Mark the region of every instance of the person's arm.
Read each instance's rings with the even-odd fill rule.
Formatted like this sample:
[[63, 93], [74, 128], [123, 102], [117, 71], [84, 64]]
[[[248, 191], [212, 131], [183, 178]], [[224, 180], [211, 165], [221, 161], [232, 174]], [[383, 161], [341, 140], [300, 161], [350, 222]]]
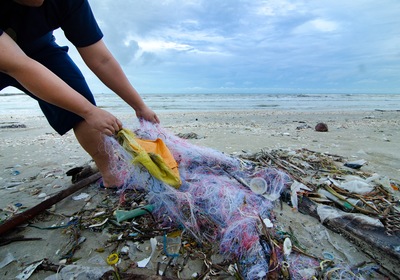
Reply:
[[14, 78], [28, 90], [39, 98], [52, 104], [72, 112], [82, 117], [94, 128], [108, 135], [113, 134], [123, 127], [121, 122], [111, 114], [93, 105], [81, 95], [70, 87], [57, 76], [41, 64], [27, 56], [7, 34], [3, 33], [0, 37], [0, 72], [7, 74]]
[[91, 45], [86, 47], [77, 48], [80, 54], [87, 65], [104, 84], [119, 96], [134, 109], [138, 118], [142, 118], [154, 123], [159, 123], [159, 120], [157, 116], [144, 102], [138, 93], [129, 81], [119, 64], [110, 52], [102, 40], [101, 40]]

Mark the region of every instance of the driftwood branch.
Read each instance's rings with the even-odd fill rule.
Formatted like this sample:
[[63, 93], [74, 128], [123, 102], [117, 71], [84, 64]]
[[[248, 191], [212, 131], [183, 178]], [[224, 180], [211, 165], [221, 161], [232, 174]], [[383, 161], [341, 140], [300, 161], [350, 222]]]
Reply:
[[7, 232], [24, 223], [28, 220], [34, 217], [58, 202], [79, 190], [102, 177], [100, 176], [102, 175], [98, 172], [70, 186], [66, 189], [61, 191], [33, 207], [25, 211], [14, 216], [0, 225], [0, 235], [1, 235]]

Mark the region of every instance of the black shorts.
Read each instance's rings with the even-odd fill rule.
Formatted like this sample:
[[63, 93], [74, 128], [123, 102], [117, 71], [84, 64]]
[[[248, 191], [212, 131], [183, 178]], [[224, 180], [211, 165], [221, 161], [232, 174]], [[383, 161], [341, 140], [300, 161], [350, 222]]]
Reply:
[[[53, 40], [44, 47], [29, 56], [46, 67], [93, 104], [96, 105], [94, 98], [80, 70], [68, 55], [68, 47], [59, 47]], [[51, 126], [61, 135], [65, 134], [77, 124], [83, 120], [80, 116], [46, 102], [38, 98], [28, 91], [13, 78], [3, 73], [0, 73], [0, 89], [10, 86], [16, 87], [35, 99], [37, 100], [41, 109]]]

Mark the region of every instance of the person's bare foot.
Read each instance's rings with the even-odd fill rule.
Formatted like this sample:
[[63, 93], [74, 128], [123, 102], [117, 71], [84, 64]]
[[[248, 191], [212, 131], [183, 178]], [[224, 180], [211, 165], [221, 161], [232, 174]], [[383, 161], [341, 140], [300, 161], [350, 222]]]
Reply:
[[100, 170], [100, 172], [102, 176], [102, 186], [106, 188], [120, 188], [123, 184], [123, 179], [118, 176], [118, 175], [113, 173], [109, 168], [105, 168], [105, 170]]
[[103, 178], [103, 186], [107, 188], [118, 187], [122, 185], [124, 181], [117, 167], [118, 163], [118, 158], [113, 152], [112, 148], [106, 140], [106, 136], [98, 131], [92, 128], [86, 121], [82, 121], [74, 127], [74, 132], [79, 142], [83, 148], [87, 151], [94, 161], [100, 172]]

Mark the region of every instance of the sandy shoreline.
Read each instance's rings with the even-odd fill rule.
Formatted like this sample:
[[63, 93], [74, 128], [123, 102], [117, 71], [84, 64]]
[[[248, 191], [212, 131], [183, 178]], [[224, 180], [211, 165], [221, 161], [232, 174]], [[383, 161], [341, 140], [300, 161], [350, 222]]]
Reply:
[[[163, 119], [163, 125], [176, 133], [196, 132], [202, 138], [194, 141], [194, 143], [210, 147], [231, 154], [246, 152], [251, 153], [264, 149], [291, 148], [289, 149], [306, 148], [315, 151], [336, 154], [354, 159], [361, 158], [366, 159], [376, 172], [399, 179], [400, 162], [398, 151], [400, 144], [399, 138], [400, 118], [400, 112], [381, 112], [377, 111], [365, 112], [356, 111], [352, 112], [294, 112], [274, 111], [268, 112], [252, 111], [248, 112], [191, 113], [172, 115]], [[320, 122], [327, 123], [329, 132], [316, 132], [313, 127]]]
[[[400, 112], [395, 111], [385, 112], [380, 111], [324, 112], [242, 111], [244, 112], [211, 112], [169, 113], [159, 115], [163, 126], [174, 133], [196, 133], [197, 139], [188, 140], [197, 145], [209, 147], [230, 154], [254, 153], [264, 149], [294, 149], [306, 148], [313, 151], [339, 155], [348, 158], [349, 161], [362, 159], [367, 161], [363, 171], [375, 173], [400, 181], [400, 155], [398, 151], [400, 147]], [[57, 135], [47, 124], [43, 117], [26, 118], [0, 116], [0, 142], [0, 210], [19, 203], [28, 208], [37, 204], [45, 197], [56, 193], [70, 184], [70, 178], [64, 175], [71, 167], [80, 166], [90, 159], [77, 143], [72, 133], [62, 136]], [[0, 279], [13, 279], [20, 270], [22, 265], [43, 258], [57, 260], [55, 253], [65, 237], [60, 236], [60, 232], [29, 229], [26, 235], [45, 235], [46, 249], [38, 252], [43, 245], [43, 241], [16, 243], [0, 247], [0, 263], [8, 252], [17, 260], [0, 270]], [[287, 217], [304, 237], [304, 242], [314, 239], [317, 232], [326, 232], [322, 225], [308, 220], [297, 221], [298, 215], [287, 209], [280, 213], [280, 217]], [[319, 237], [319, 251], [333, 251], [338, 254], [339, 248], [346, 248], [347, 243], [333, 233], [329, 233], [332, 238]], [[74, 213], [78, 204], [84, 203], [69, 200], [56, 205], [56, 213], [65, 215]], [[358, 262], [367, 259], [354, 245], [348, 245], [348, 249], [340, 256], [344, 258], [354, 257]], [[90, 246], [105, 239], [105, 236], [88, 233], [86, 244], [80, 253], [84, 254], [91, 250]], [[328, 124], [329, 132], [316, 132], [313, 127], [320, 122]], [[119, 116], [125, 125], [129, 127], [136, 122], [130, 116]], [[29, 279], [43, 279], [43, 275], [51, 275], [43, 272]], [[11, 124], [27, 126], [20, 128], [6, 128]], [[96, 188], [91, 186], [85, 192], [96, 193]]]

